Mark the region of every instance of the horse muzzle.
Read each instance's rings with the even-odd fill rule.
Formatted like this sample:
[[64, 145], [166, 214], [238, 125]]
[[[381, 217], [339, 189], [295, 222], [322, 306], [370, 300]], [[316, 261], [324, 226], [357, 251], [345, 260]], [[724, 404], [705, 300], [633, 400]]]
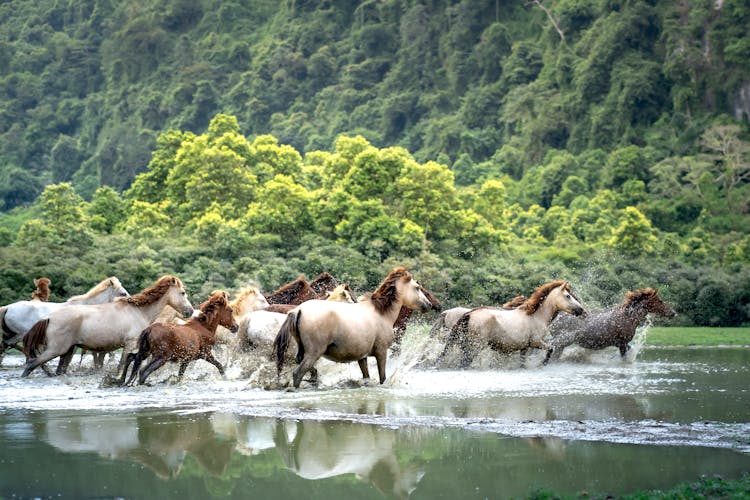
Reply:
[[574, 315], [579, 317], [584, 318], [588, 315], [587, 311], [583, 308], [581, 307], [577, 307], [573, 309], [573, 313]]
[[191, 307], [183, 310], [183, 313], [182, 311], [183, 318], [189, 318], [193, 315], [194, 309]]
[[229, 330], [232, 333], [237, 333], [239, 329], [239, 325], [236, 323], [234, 324], [233, 324]]

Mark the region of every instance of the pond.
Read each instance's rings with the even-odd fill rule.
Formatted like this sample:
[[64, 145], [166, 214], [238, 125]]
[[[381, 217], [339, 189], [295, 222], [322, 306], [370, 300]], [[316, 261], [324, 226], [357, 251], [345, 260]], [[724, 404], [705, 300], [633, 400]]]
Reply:
[[[274, 370], [266, 360], [219, 356], [227, 365], [227, 379], [223, 381], [213, 367], [201, 361], [191, 365], [182, 383], [163, 382], [174, 369], [156, 371], [153, 386], [108, 387], [87, 361], [64, 377], [47, 378], [41, 371], [21, 380], [22, 357], [7, 355], [0, 370], [1, 497], [195, 498], [302, 495], [306, 498], [494, 498], [523, 497], [543, 488], [560, 493], [622, 494], [642, 489], [665, 488], [709, 474], [735, 479], [750, 471], [750, 398], [747, 382], [750, 371], [750, 348], [636, 348], [625, 363], [615, 350], [596, 353], [575, 352], [558, 363], [521, 369], [514, 357], [488, 359], [468, 370], [435, 369], [424, 363], [424, 346], [408, 345], [400, 356], [389, 361], [385, 386], [360, 386], [358, 365], [319, 364], [322, 386], [290, 392], [280, 389], [266, 390]], [[117, 360], [111, 359], [105, 369], [114, 371]]]

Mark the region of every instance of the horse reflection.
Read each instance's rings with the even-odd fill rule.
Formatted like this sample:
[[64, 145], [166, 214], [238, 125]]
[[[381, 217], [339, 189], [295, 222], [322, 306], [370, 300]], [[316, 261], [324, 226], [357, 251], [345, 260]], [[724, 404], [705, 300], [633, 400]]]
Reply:
[[213, 476], [221, 476], [225, 471], [235, 449], [235, 441], [215, 432], [208, 418], [200, 417], [183, 418], [171, 416], [160, 418], [149, 416], [124, 416], [110, 417], [99, 415], [68, 416], [50, 418], [38, 430], [38, 437], [57, 449], [67, 453], [95, 453], [106, 459], [128, 460], [144, 465], [161, 478], [172, 478], [179, 475], [186, 456], [191, 455], [203, 470]]
[[277, 432], [275, 442], [278, 450], [286, 466], [297, 475], [306, 479], [315, 480], [348, 474], [354, 474], [358, 479], [370, 483], [384, 495], [406, 498], [414, 491], [425, 472], [414, 464], [401, 464], [396, 455], [396, 446], [398, 435], [397, 431], [371, 425], [309, 421], [300, 421], [297, 425], [297, 433], [290, 443], [285, 438], [286, 434]]

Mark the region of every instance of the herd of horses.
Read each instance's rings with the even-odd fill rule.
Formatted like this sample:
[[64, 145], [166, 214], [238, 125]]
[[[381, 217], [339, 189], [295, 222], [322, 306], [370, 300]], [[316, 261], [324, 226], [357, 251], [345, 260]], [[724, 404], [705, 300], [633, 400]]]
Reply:
[[[0, 358], [9, 348], [21, 349], [27, 358], [21, 376], [26, 377], [40, 366], [49, 374], [45, 364], [58, 357], [57, 375], [66, 373], [76, 347], [99, 354], [122, 350], [117, 372], [120, 385], [144, 384], [149, 375], [170, 361], [179, 363], [179, 380], [191, 361], [201, 359], [210, 363], [224, 376], [224, 368], [213, 355], [213, 348], [219, 341], [238, 351], [256, 350], [274, 360], [279, 378], [285, 363], [294, 361], [298, 365], [292, 373], [292, 384], [297, 389], [308, 372], [314, 385], [318, 378], [315, 363], [322, 357], [340, 363], [357, 362], [364, 379], [369, 379], [367, 359], [374, 356], [381, 385], [386, 379], [386, 362], [389, 351], [397, 353], [412, 312], [441, 311], [430, 332], [432, 342], [444, 342], [438, 365], [456, 348], [460, 355], [459, 368], [466, 368], [484, 348], [504, 353], [520, 352], [523, 367], [529, 348], [547, 351], [543, 363], [558, 359], [565, 348], [574, 344], [591, 350], [616, 346], [624, 359], [637, 329], [650, 312], [668, 318], [677, 314], [651, 287], [627, 292], [622, 303], [601, 311], [587, 312], [567, 281], [555, 280], [537, 287], [528, 297], [518, 296], [500, 306], [460, 307], [442, 310], [441, 303], [403, 267], [393, 269], [374, 292], [357, 297], [348, 285], [342, 284], [325, 271], [309, 283], [303, 276], [266, 295], [255, 285], [240, 290], [231, 302], [226, 292], [216, 291], [196, 308], [192, 307], [181, 279], [165, 275], [151, 286], [131, 296], [116, 277], [107, 278], [86, 293], [61, 303], [48, 302], [50, 281], [40, 277], [31, 300], [16, 302], [0, 308], [2, 339]], [[293, 342], [297, 352], [287, 354]]]

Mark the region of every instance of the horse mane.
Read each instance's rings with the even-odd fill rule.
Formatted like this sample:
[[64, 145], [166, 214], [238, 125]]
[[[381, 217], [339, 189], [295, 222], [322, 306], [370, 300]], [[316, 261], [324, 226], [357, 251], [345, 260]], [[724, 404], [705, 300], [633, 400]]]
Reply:
[[50, 293], [49, 285], [51, 284], [50, 278], [42, 277], [34, 280], [36, 288], [32, 294], [32, 300], [36, 300], [44, 302], [48, 300]]
[[626, 298], [622, 305], [623, 308], [628, 308], [633, 307], [641, 303], [649, 301], [657, 295], [657, 290], [650, 287], [647, 288], [634, 290], [626, 293]]
[[502, 305], [502, 309], [515, 309], [521, 306], [527, 299], [524, 295], [519, 295], [508, 301]]
[[551, 291], [558, 287], [563, 286], [566, 291], [572, 294], [569, 284], [563, 280], [556, 280], [540, 286], [535, 289], [531, 296], [517, 308], [525, 311], [527, 315], [533, 315], [538, 309], [547, 297]]
[[376, 311], [381, 314], [385, 314], [398, 299], [398, 295], [397, 282], [402, 279], [411, 280], [411, 275], [405, 267], [397, 267], [391, 271], [378, 288], [371, 296], [370, 299], [374, 306]]
[[419, 286], [420, 290], [425, 296], [428, 300], [434, 310], [439, 311], [442, 309], [442, 305], [438, 299], [434, 297], [431, 293], [424, 288], [420, 282]]
[[175, 285], [183, 287], [182, 281], [176, 277], [167, 275], [160, 278], [154, 285], [134, 295], [127, 297], [122, 297], [116, 300], [121, 300], [138, 307], [143, 307], [151, 304], [159, 300], [164, 295], [165, 295], [170, 287]]
[[291, 303], [303, 294], [312, 290], [304, 275], [301, 275], [293, 281], [282, 286], [272, 293], [266, 296], [267, 301], [270, 303]]
[[210, 323], [220, 311], [221, 308], [229, 305], [228, 296], [224, 291], [214, 291], [205, 302], [199, 305], [200, 313], [197, 320], [205, 325]]
[[260, 287], [253, 285], [248, 286], [244, 287], [237, 292], [237, 297], [229, 303], [229, 304], [232, 309], [234, 314], [239, 314], [239, 306], [248, 296], [252, 294], [256, 294], [260, 293]]
[[324, 271], [309, 283], [309, 285], [314, 291], [316, 295], [320, 297], [324, 295], [324, 292], [331, 291], [337, 287], [338, 283], [336, 279], [329, 273]]
[[122, 287], [122, 286], [118, 278], [113, 276], [103, 280], [87, 292], [83, 294], [71, 297], [66, 301], [70, 302], [74, 302], [84, 300], [90, 297], [101, 293], [108, 288], [113, 286], [118, 287]]

